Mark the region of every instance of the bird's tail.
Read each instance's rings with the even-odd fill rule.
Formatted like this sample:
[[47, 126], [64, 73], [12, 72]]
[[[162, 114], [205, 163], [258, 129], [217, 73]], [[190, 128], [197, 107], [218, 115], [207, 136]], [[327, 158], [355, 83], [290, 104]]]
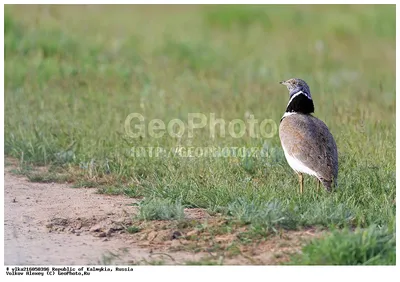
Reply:
[[321, 182], [328, 192], [332, 192], [332, 190], [337, 188], [337, 179], [335, 178], [330, 179], [332, 180], [328, 180], [321, 178], [319, 178], [320, 182]]

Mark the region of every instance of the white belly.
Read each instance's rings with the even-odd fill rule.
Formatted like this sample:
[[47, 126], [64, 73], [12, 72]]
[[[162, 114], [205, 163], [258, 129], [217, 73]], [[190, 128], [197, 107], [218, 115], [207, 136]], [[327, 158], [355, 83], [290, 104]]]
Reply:
[[300, 161], [297, 159], [293, 157], [288, 154], [285, 148], [282, 143], [282, 145], [286, 159], [291, 168], [295, 171], [299, 173], [303, 173], [318, 177], [317, 176], [317, 173], [306, 166]]

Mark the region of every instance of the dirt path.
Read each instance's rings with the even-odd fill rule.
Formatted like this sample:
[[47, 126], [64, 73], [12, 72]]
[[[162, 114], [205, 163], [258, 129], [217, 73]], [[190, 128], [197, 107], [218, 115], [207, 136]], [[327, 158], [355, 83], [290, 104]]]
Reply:
[[[130, 205], [135, 200], [121, 196], [111, 196], [96, 194], [96, 189], [71, 188], [67, 185], [57, 184], [32, 183], [27, 181], [25, 177], [14, 175], [6, 171], [4, 192], [5, 210], [4, 234], [5, 238], [4, 259], [6, 265], [40, 264], [63, 265], [102, 264], [106, 263], [119, 264], [149, 262], [159, 258], [153, 254], [151, 248], [142, 248], [130, 242], [129, 234], [119, 233], [122, 225], [129, 224], [132, 215], [136, 213], [136, 208]], [[186, 259], [198, 259], [193, 254], [177, 254], [174, 258], [176, 263]], [[167, 257], [165, 263], [169, 263]]]
[[[97, 194], [97, 188], [72, 188], [67, 184], [45, 183], [30, 183], [25, 176], [15, 175], [10, 172], [11, 167], [5, 167], [4, 204], [4, 235], [5, 239], [4, 256], [5, 265], [59, 265], [128, 264], [184, 264], [189, 261], [193, 262], [206, 261], [227, 264], [275, 264], [288, 260], [290, 254], [298, 251], [304, 243], [323, 233], [315, 230], [287, 231], [280, 235], [273, 236], [261, 241], [253, 241], [249, 244], [236, 244], [240, 232], [246, 231], [244, 227], [238, 227], [235, 232], [213, 235], [210, 230], [223, 226], [225, 221], [222, 217], [210, 217], [205, 210], [197, 209], [185, 209], [185, 216], [189, 225], [181, 227], [170, 221], [135, 222], [133, 218], [137, 211], [137, 207], [132, 205], [136, 200], [128, 197]], [[140, 225], [140, 231], [134, 234], [126, 233], [127, 227]], [[201, 231], [197, 227], [200, 223], [209, 226]]]

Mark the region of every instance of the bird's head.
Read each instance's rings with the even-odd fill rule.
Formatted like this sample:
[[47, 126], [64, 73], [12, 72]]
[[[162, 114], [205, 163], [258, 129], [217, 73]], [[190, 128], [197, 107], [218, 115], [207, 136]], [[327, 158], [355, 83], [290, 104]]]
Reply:
[[280, 84], [285, 85], [289, 91], [290, 97], [297, 93], [302, 92], [310, 99], [311, 99], [311, 93], [309, 87], [305, 81], [301, 79], [297, 78], [292, 78], [285, 81], [281, 81]]

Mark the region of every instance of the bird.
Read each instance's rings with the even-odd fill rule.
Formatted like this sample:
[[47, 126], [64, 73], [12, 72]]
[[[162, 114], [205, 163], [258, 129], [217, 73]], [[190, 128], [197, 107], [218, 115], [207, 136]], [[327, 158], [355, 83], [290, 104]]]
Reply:
[[280, 122], [279, 129], [279, 135], [284, 154], [287, 161], [291, 168], [295, 171], [299, 178], [300, 190], [301, 195], [303, 192], [303, 174], [311, 175], [316, 178], [318, 191], [321, 183], [329, 193], [337, 186], [338, 168], [338, 155], [336, 142], [333, 136], [324, 122], [312, 115], [314, 112], [314, 105], [309, 87], [304, 80], [297, 78], [292, 78], [279, 83], [286, 86], [289, 92], [289, 101], [287, 105], [286, 110]]

